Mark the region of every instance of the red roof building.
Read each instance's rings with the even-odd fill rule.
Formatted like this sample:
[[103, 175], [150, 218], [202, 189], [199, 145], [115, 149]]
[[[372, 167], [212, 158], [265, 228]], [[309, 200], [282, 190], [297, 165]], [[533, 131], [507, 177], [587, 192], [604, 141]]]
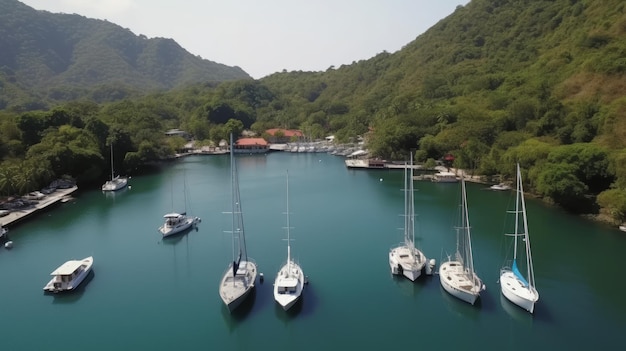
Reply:
[[263, 153], [269, 151], [269, 143], [265, 139], [261, 138], [240, 138], [235, 142], [234, 149], [234, 153]]

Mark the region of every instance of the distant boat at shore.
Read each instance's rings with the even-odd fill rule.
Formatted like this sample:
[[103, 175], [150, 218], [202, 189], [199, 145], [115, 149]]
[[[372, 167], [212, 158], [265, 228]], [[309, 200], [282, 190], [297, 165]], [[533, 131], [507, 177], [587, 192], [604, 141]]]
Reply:
[[111, 142], [111, 180], [105, 182], [101, 187], [102, 191], [116, 191], [122, 189], [126, 187], [128, 183], [128, 178], [124, 177], [116, 176], [114, 174], [113, 149], [113, 145]]

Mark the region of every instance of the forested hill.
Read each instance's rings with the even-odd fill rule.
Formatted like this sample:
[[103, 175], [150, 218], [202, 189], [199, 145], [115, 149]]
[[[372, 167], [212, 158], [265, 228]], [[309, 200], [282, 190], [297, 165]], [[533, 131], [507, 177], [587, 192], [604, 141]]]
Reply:
[[0, 97], [0, 108], [5, 108], [8, 103], [15, 103], [15, 97], [23, 104], [30, 100], [69, 100], [80, 97], [87, 92], [95, 99], [101, 101], [123, 97], [133, 91], [142, 92], [167, 89], [195, 82], [216, 82], [239, 79], [251, 79], [240, 67], [231, 67], [194, 56], [181, 47], [173, 39], [157, 38], [149, 39], [109, 22], [71, 14], [55, 14], [45, 11], [38, 11], [15, 0], [0, 0], [0, 83], [4, 93]]
[[570, 209], [593, 212], [599, 208], [626, 220], [626, 3], [622, 0], [473, 0], [465, 6], [460, 6], [450, 15], [395, 53], [381, 53], [372, 58], [320, 72], [282, 72], [265, 78], [260, 81], [281, 99], [256, 118], [262, 129], [276, 121], [317, 134], [332, 130], [340, 140], [367, 133], [368, 147], [373, 153], [386, 158], [403, 159], [414, 148], [418, 160], [439, 159], [448, 154], [455, 156], [455, 166], [483, 175], [503, 174], [511, 176], [517, 162], [521, 163], [531, 191]]

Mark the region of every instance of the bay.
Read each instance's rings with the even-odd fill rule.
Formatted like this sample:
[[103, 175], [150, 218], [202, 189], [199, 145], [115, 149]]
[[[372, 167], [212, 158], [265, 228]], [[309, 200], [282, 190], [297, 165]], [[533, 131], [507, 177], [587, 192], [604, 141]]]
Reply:
[[[229, 156], [192, 156], [164, 165], [159, 172], [131, 178], [130, 189], [114, 195], [84, 189], [70, 201], [9, 229], [16, 246], [11, 250], [0, 249], [2, 350], [118, 350], [217, 349], [296, 350], [343, 349], [377, 350], [393, 348], [470, 349], [494, 348], [519, 349], [587, 349], [619, 342], [626, 323], [626, 301], [622, 297], [619, 258], [626, 248], [626, 237], [621, 231], [576, 217], [532, 199], [526, 200], [537, 285], [541, 297], [532, 316], [502, 298], [497, 280], [505, 256], [503, 235], [507, 207], [512, 202], [512, 193], [487, 191], [484, 185], [468, 183], [468, 198], [476, 270], [487, 286], [475, 307], [452, 298], [441, 288], [437, 275], [413, 282], [390, 276], [387, 251], [402, 240], [403, 186], [402, 171], [347, 170], [342, 158], [324, 154], [273, 153], [266, 155], [237, 156], [248, 252], [266, 278], [240, 312], [230, 315], [218, 295], [219, 280], [232, 258], [231, 217], [230, 178]], [[459, 185], [416, 182], [417, 242], [428, 258], [440, 261], [455, 249], [454, 227]], [[275, 275], [286, 258], [286, 174], [289, 169], [292, 252], [309, 278], [302, 302], [287, 314], [273, 301], [272, 286]], [[66, 260], [94, 255], [94, 272], [75, 294], [44, 295], [42, 291], [50, 272]], [[163, 241], [158, 231], [164, 213], [186, 209], [189, 214], [203, 218], [197, 230]]]

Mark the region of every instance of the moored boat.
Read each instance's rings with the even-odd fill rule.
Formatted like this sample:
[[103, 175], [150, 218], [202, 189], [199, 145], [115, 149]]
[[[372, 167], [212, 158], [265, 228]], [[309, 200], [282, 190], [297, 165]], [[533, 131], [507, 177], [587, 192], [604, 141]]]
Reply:
[[274, 287], [274, 295], [275, 301], [277, 301], [285, 311], [289, 310], [300, 298], [304, 289], [305, 277], [300, 265], [293, 260], [291, 256], [289, 210], [289, 204], [288, 175], [287, 177], [287, 233], [287, 261], [280, 269], [275, 280]]
[[162, 216], [166, 219], [164, 224], [159, 228], [159, 233], [160, 231], [164, 238], [181, 232], [193, 227], [199, 223], [200, 219], [199, 217], [189, 216], [184, 212], [182, 213], [169, 213]]
[[[231, 312], [239, 306], [248, 297], [250, 292], [254, 289], [257, 272], [257, 264], [247, 254], [243, 224], [243, 217], [239, 190], [237, 170], [234, 158], [233, 139], [231, 134], [230, 150], [232, 206], [232, 229], [230, 232], [232, 236], [233, 260], [224, 273], [219, 286], [219, 293], [222, 300], [227, 307]], [[235, 258], [236, 246], [239, 252]]]
[[60, 266], [51, 273], [53, 277], [42, 289], [46, 292], [51, 292], [56, 293], [74, 290], [80, 285], [91, 270], [93, 265], [93, 257], [90, 256], [81, 260], [69, 260]]
[[[510, 301], [533, 314], [535, 304], [540, 297], [535, 285], [533, 261], [532, 260], [524, 195], [522, 183], [520, 167], [518, 163], [517, 170], [516, 203], [513, 211], [515, 219], [513, 233], [505, 235], [513, 237], [513, 259], [510, 264], [506, 264], [501, 268], [499, 281], [502, 294]], [[521, 272], [518, 264], [518, 257], [524, 263]]]

